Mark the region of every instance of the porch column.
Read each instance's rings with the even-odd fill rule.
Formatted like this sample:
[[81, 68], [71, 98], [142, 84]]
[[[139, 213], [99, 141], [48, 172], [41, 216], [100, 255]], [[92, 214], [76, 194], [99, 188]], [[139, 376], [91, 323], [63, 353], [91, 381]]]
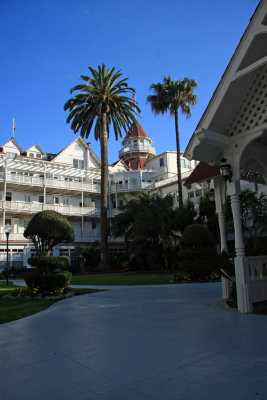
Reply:
[[216, 212], [218, 216], [219, 227], [220, 233], [220, 242], [221, 252], [225, 251], [226, 253], [228, 252], [227, 241], [226, 231], [225, 224], [225, 214], [226, 190], [226, 186], [225, 182], [222, 178], [218, 177], [214, 178], [214, 190], [215, 198]]
[[[226, 185], [224, 180], [220, 177], [214, 177], [214, 189], [215, 199], [216, 211], [218, 218], [219, 227], [220, 235], [220, 249], [221, 253], [224, 252], [228, 253], [227, 239], [225, 223], [225, 212], [226, 190]], [[222, 293], [224, 299], [229, 299], [230, 296], [231, 282], [228, 278], [222, 277]]]
[[228, 183], [228, 190], [231, 197], [231, 205], [233, 217], [234, 224], [235, 244], [235, 250], [236, 254], [235, 261], [235, 267], [236, 283], [237, 295], [238, 311], [242, 313], [250, 313], [253, 311], [251, 291], [251, 284], [250, 279], [247, 259], [245, 255], [245, 249], [241, 221], [240, 198], [239, 200], [240, 188], [240, 181]]

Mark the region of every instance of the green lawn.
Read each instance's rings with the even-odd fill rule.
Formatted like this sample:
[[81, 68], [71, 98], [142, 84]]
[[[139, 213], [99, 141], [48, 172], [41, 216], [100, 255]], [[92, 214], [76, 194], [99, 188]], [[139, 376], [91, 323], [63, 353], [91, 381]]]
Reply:
[[[11, 321], [22, 318], [26, 316], [34, 314], [44, 310], [50, 306], [55, 303], [55, 301], [43, 299], [26, 299], [21, 297], [7, 298], [1, 297], [6, 294], [16, 287], [11, 282], [7, 287], [5, 282], [0, 282], [0, 323], [10, 322]], [[93, 289], [73, 289], [74, 295], [79, 295], [97, 292], [101, 290]]]
[[161, 273], [132, 273], [99, 275], [83, 275], [73, 276], [71, 284], [84, 285], [142, 285], [165, 284], [169, 283], [175, 273], [173, 272]]

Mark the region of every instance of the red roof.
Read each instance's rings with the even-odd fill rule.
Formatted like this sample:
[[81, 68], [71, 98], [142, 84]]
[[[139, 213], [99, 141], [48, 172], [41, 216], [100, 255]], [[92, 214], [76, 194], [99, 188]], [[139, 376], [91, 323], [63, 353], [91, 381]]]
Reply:
[[148, 139], [148, 136], [144, 130], [141, 125], [138, 121], [135, 121], [131, 126], [129, 131], [126, 136], [126, 138], [135, 137], [147, 137]]
[[211, 166], [204, 162], [199, 162], [199, 163], [195, 168], [193, 171], [185, 181], [183, 185], [187, 185], [198, 182], [220, 175], [220, 171], [218, 166]]

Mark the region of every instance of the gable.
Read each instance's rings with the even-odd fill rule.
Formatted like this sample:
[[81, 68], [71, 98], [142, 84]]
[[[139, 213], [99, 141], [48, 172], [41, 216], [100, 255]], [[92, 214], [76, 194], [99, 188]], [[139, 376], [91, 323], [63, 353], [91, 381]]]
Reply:
[[20, 155], [21, 151], [21, 149], [13, 139], [12, 139], [6, 143], [2, 146], [3, 151], [8, 155], [9, 154]]
[[71, 166], [75, 166], [77, 168], [100, 168], [100, 162], [90, 147], [86, 144], [82, 138], [79, 137], [76, 139], [61, 151], [51, 162], [54, 163], [62, 163], [67, 164]]

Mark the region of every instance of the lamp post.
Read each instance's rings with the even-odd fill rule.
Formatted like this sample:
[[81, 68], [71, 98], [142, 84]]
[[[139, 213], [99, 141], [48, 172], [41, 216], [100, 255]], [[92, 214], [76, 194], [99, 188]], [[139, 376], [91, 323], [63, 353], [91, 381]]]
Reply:
[[231, 181], [232, 176], [232, 172], [231, 165], [229, 164], [222, 164], [219, 166], [220, 170], [220, 174], [226, 182], [228, 180], [230, 183]]
[[8, 244], [9, 236], [12, 229], [11, 225], [10, 224], [6, 224], [5, 226], [6, 242], [6, 249], [7, 253], [6, 258], [7, 264], [6, 279], [6, 283], [8, 286], [9, 280], [8, 282], [9, 270], [9, 254], [8, 250], [9, 252]]

